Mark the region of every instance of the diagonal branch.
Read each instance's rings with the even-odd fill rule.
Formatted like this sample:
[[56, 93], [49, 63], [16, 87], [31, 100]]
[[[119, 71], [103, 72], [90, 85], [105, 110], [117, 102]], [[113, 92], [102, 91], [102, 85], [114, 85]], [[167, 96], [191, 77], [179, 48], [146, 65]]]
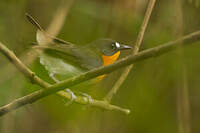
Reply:
[[[133, 55], [138, 53], [140, 46], [141, 46], [145, 31], [147, 26], [153, 9], [155, 4], [156, 0], [150, 0], [147, 8], [143, 22], [141, 26], [140, 32], [139, 33], [135, 44], [132, 52]], [[112, 89], [110, 90], [104, 99], [105, 99], [105, 100], [110, 102], [114, 94], [116, 94], [118, 90], [123, 83], [127, 77], [133, 66], [133, 64], [131, 65], [126, 68], [125, 69], [121, 76], [119, 78], [116, 82]]]
[[[59, 32], [64, 23], [66, 17], [71, 7], [75, 0], [70, 0], [66, 2], [67, 1], [63, 0], [62, 1], [51, 22], [47, 29], [47, 33], [48, 33], [52, 36], [56, 36]], [[21, 62], [20, 61], [14, 54], [7, 49], [7, 53], [4, 54], [13, 57], [13, 61], [11, 58], [12, 61], [16, 66], [27, 78], [31, 80], [32, 83], [36, 83], [37, 84], [43, 88], [46, 88], [50, 86], [51, 85], [47, 83], [42, 80], [38, 77]], [[103, 108], [110, 110], [117, 110], [125, 113], [129, 113], [130, 112], [128, 109], [124, 109], [116, 106], [115, 105], [111, 105], [105, 102], [103, 102], [93, 99], [94, 102], [91, 104], [89, 105], [98, 107]], [[65, 91], [61, 91], [57, 93], [57, 94], [63, 98], [71, 100], [73, 100], [77, 103], [84, 104], [90, 104], [88, 103], [90, 99], [87, 97], [80, 97], [76, 96], [75, 100], [71, 95], [71, 94]], [[36, 58], [38, 54], [34, 52], [31, 56], [32, 57], [22, 56], [22, 60], [25, 60], [25, 64], [30, 64]], [[9, 68], [9, 72], [10, 72], [10, 69], [9, 64], [7, 67], [3, 68], [6, 71], [8, 71], [7, 68]], [[15, 73], [14, 69], [11, 69], [12, 70], [9, 76], [14, 74]], [[4, 52], [6, 52], [6, 47], [4, 47]], [[6, 76], [4, 80], [8, 79], [7, 78]], [[0, 81], [0, 82], [4, 82], [2, 81]]]
[[[56, 36], [57, 35], [64, 24], [66, 18], [75, 0], [70, 0], [68, 1], [62, 0], [58, 9], [55, 13], [55, 14], [46, 31], [48, 31], [46, 32], [52, 36]], [[19, 62], [18, 64], [23, 70], [26, 69], [26, 71], [24, 71], [25, 76], [30, 79], [31, 79], [31, 81], [39, 85], [44, 88], [46, 88], [50, 86], [49, 84], [42, 81], [41, 79], [34, 75], [34, 73], [32, 72], [27, 68], [18, 60], [17, 62]], [[32, 51], [28, 51], [31, 52], [31, 56], [27, 56], [23, 55], [21, 57], [25, 64], [29, 64], [33, 62], [38, 55], [38, 54]], [[15, 74], [14, 68], [10, 67], [10, 64], [9, 64], [2, 68], [4, 72], [8, 72], [9, 70], [10, 74], [7, 76], [11, 77], [10, 76]], [[62, 92], [57, 92], [59, 93], [57, 94], [63, 98], [71, 100], [74, 99], [65, 91], [60, 91]], [[130, 111], [129, 110], [118, 107], [118, 109], [117, 109], [117, 105], [116, 107], [113, 105], [113, 108], [116, 108], [116, 109], [112, 109], [114, 110], [121, 110], [121, 111], [126, 113]], [[4, 80], [3, 78], [0, 82], [2, 82], [8, 79], [8, 77], [4, 76]], [[75, 102], [79, 103], [83, 102], [80, 100], [75, 100]], [[82, 97], [87, 100], [88, 98], [86, 97]], [[15, 62], [14, 60], [15, 64], [17, 64], [16, 61]], [[98, 103], [98, 100], [95, 101]], [[82, 98], [77, 98], [80, 99]], [[46, 45], [48, 45], [47, 43]]]
[[[113, 64], [98, 68], [92, 70], [74, 77], [60, 82], [56, 84], [52, 85], [45, 90], [42, 89], [25, 96], [17, 99], [10, 103], [1, 107], [0, 108], [0, 116], [1, 116], [9, 112], [25, 105], [28, 104], [32, 103], [38, 100], [51, 94], [55, 93], [68, 87], [70, 87], [85, 81], [96, 77], [104, 74], [112, 72], [122, 67], [124, 67], [133, 63], [141, 61], [153, 57], [158, 56], [167, 52], [174, 50], [178, 47], [178, 43], [182, 42], [182, 46], [185, 46], [200, 39], [200, 31], [198, 31], [182, 37], [174, 41], [169, 42], [165, 44], [160, 45], [156, 47], [145, 50], [137, 54], [128, 56], [128, 57], [122, 59]], [[24, 74], [29, 73], [26, 68], [25, 70], [20, 64], [15, 64], [16, 62], [14, 61], [19, 61], [15, 55], [8, 49], [3, 45], [0, 42], [0, 51]], [[99, 101], [97, 104], [94, 100], [90, 103], [94, 106], [103, 107], [105, 107], [105, 109], [116, 110], [120, 110], [121, 108], [115, 106], [111, 105], [104, 101], [105, 102]], [[39, 82], [35, 79], [39, 78], [33, 73], [29, 74], [26, 74], [35, 82]], [[129, 113], [128, 111], [127, 109], [127, 113]]]
[[[0, 50], [10, 61], [11, 62], [15, 65], [18, 70], [24, 74], [26, 78], [28, 78], [31, 82], [40, 86], [43, 88], [48, 88], [52, 86], [48, 83], [39, 78], [39, 77], [21, 62], [15, 55], [15, 54], [6, 47], [1, 43], [0, 44]], [[73, 98], [70, 92], [65, 91], [64, 91], [57, 92], [58, 95], [64, 98], [75, 101], [76, 103], [83, 104], [90, 104], [92, 106], [98, 107], [109, 110], [115, 110], [123, 112], [127, 114], [130, 112], [128, 109], [124, 109], [120, 107], [114, 105], [110, 105], [109, 103], [103, 101], [99, 101], [94, 99], [92, 99], [92, 103], [90, 102], [90, 98], [81, 96], [75, 96], [77, 97]], [[10, 105], [12, 105], [16, 103], [21, 103], [23, 100], [20, 102], [17, 100], [16, 100]], [[6, 110], [11, 110], [8, 108], [12, 108], [11, 106], [7, 106], [8, 109]]]

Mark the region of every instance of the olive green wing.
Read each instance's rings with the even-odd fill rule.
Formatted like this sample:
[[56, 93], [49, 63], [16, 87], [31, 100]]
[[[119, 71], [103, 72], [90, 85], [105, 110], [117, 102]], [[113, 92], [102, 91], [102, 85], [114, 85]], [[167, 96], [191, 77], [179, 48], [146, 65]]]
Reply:
[[77, 46], [75, 47], [71, 45], [65, 46], [67, 45], [51, 44], [53, 45], [45, 46], [36, 46], [33, 48], [40, 49], [44, 50], [44, 53], [50, 56], [61, 59], [66, 63], [68, 63], [82, 69], [87, 70], [88, 70], [99, 67], [103, 65], [103, 62], [101, 56], [96, 52], [93, 50], [87, 48], [89, 47], [79, 47]]

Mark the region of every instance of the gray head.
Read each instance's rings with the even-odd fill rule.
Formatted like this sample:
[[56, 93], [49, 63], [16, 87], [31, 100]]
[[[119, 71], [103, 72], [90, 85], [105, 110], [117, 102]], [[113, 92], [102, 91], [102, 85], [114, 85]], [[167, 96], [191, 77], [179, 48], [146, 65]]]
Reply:
[[111, 39], [100, 39], [98, 40], [97, 40], [91, 43], [92, 47], [93, 46], [104, 55], [108, 56], [112, 56], [113, 55], [119, 51], [124, 50], [130, 49], [133, 47], [129, 47], [131, 46], [121, 44]]

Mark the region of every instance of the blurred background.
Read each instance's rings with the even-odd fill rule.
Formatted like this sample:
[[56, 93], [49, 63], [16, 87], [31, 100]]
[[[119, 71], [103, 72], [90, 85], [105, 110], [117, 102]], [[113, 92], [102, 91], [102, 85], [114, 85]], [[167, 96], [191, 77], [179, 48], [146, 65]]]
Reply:
[[[198, 43], [180, 50], [168, 53], [159, 57], [152, 58], [136, 64], [126, 80], [117, 93], [113, 98], [112, 103], [131, 110], [129, 115], [113, 111], [106, 111], [98, 108], [94, 108], [73, 103], [67, 106], [67, 101], [57, 96], [53, 95], [44, 98], [30, 105], [27, 105], [0, 118], [0, 132], [3, 133], [99, 133], [162, 133], [199, 133], [200, 129], [199, 125], [200, 121], [200, 80], [199, 76], [200, 72], [200, 42], [195, 42]], [[0, 0], [0, 41], [13, 51], [16, 55], [45, 81], [51, 82], [46, 71], [39, 63], [37, 57], [34, 57], [34, 53], [29, 52], [31, 47], [31, 43], [35, 42], [35, 28], [25, 19], [25, 13], [27, 12], [37, 19], [44, 28], [51, 34], [68, 41], [79, 45], [83, 45], [99, 38], [110, 38], [128, 44], [133, 45], [137, 37], [144, 15], [149, 0], [50, 0]], [[178, 38], [183, 35], [196, 31], [200, 29], [200, 0], [157, 0], [142, 44], [141, 50], [153, 47]], [[38, 86], [30, 84], [28, 80], [12, 66], [4, 56], [0, 53], [0, 105], [3, 105], [19, 97], [40, 89]], [[112, 87], [122, 71], [122, 69], [109, 75], [101, 82], [90, 88], [86, 88], [80, 91], [86, 92], [96, 99], [102, 99]], [[131, 53], [125, 51], [121, 58]]]

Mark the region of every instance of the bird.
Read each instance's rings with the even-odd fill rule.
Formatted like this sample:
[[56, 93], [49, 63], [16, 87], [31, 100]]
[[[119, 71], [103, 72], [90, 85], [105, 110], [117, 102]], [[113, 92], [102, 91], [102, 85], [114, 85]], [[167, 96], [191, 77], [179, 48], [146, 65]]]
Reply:
[[[37, 43], [38, 45], [34, 46], [34, 49], [38, 49], [43, 51], [39, 54], [40, 62], [45, 68], [48, 72], [50, 77], [56, 82], [78, 75], [82, 73], [99, 67], [108, 65], [114, 63], [119, 57], [122, 50], [127, 50], [132, 48], [131, 46], [127, 45], [121, 44], [111, 39], [104, 38], [102, 39], [98, 39], [88, 44], [82, 46], [71, 43], [58, 38], [50, 36], [30, 14], [26, 13], [26, 17], [30, 23], [34, 25], [37, 29], [36, 37]], [[98, 81], [102, 80], [105, 76], [106, 75], [102, 75], [98, 77], [97, 76], [97, 81]], [[45, 44], [50, 44], [48, 45]]]

